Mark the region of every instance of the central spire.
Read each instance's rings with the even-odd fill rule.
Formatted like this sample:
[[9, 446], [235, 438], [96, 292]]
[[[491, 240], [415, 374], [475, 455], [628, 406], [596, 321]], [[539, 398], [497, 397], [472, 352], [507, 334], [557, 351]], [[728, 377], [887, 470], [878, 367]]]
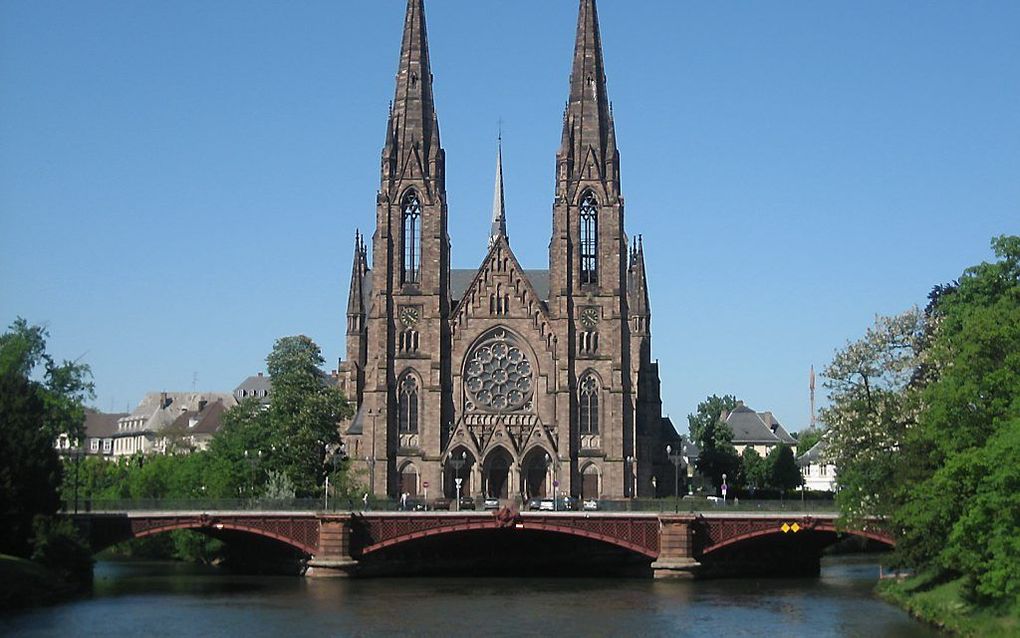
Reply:
[[497, 162], [492, 211], [492, 220], [489, 241], [490, 249], [500, 236], [509, 239], [507, 232], [505, 212], [504, 190], [502, 166], [501, 143], [501, 133], [498, 140]]
[[[615, 182], [618, 156], [616, 146], [614, 121], [608, 96], [598, 15], [595, 0], [580, 0], [579, 12], [570, 84], [570, 93], [564, 116], [564, 127], [559, 157], [561, 165], [560, 179], [573, 179], [582, 175], [588, 178], [604, 178], [610, 182]], [[593, 155], [598, 175], [588, 174], [589, 152]]]

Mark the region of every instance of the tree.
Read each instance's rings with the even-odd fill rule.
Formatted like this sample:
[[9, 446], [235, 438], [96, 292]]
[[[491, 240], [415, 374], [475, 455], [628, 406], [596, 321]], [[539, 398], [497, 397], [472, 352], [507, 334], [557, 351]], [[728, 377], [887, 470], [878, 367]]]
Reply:
[[257, 495], [271, 472], [283, 473], [289, 479], [298, 497], [318, 496], [325, 477], [327, 451], [340, 445], [339, 422], [353, 415], [353, 410], [339, 389], [330, 383], [320, 367], [324, 362], [317, 345], [305, 335], [279, 338], [266, 361], [272, 384], [271, 402], [267, 408], [255, 399], [248, 399], [225, 413], [223, 426], [210, 445], [211, 460], [209, 489], [217, 496]]
[[896, 549], [901, 561], [913, 566], [934, 566], [966, 576], [968, 587], [976, 597], [1020, 602], [1020, 574], [1013, 566], [1020, 564], [1020, 426], [1020, 237], [1002, 237], [991, 242], [998, 260], [967, 269], [957, 283], [937, 288], [932, 298], [921, 403], [917, 427], [910, 431], [904, 449], [920, 469], [904, 482], [901, 494], [903, 505], [894, 514], [895, 524], [902, 532]]
[[85, 414], [82, 402], [94, 395], [88, 366], [75, 362], [56, 363], [46, 351], [47, 330], [38, 326], [32, 326], [19, 317], [0, 338], [0, 482], [0, 509], [4, 522], [0, 529], [0, 551], [25, 556], [31, 552], [33, 517], [40, 515], [52, 515], [59, 507], [59, 489], [62, 477], [62, 466], [53, 445], [58, 436], [67, 433], [72, 440], [81, 440]]
[[793, 434], [797, 441], [796, 448], [796, 453], [798, 456], [803, 454], [809, 450], [820, 441], [824, 433], [822, 429], [812, 426]]
[[798, 487], [803, 483], [802, 475], [796, 461], [791, 448], [781, 444], [771, 450], [765, 460], [769, 485], [773, 488], [784, 492]]
[[734, 409], [737, 405], [737, 399], [731, 395], [720, 396], [712, 395], [699, 404], [696, 413], [688, 415], [690, 433], [700, 450], [697, 468], [702, 475], [708, 477], [717, 485], [721, 485], [723, 473], [732, 480], [736, 480], [740, 469], [740, 458], [732, 444], [733, 434], [731, 430], [721, 418], [722, 412]]
[[827, 425], [827, 450], [838, 470], [838, 500], [844, 521], [861, 529], [876, 524], [874, 517], [888, 517], [897, 505], [895, 490], [907, 474], [913, 471], [912, 464], [904, 462], [903, 445], [908, 431], [916, 422], [919, 405], [917, 394], [912, 388], [914, 374], [920, 360], [919, 343], [924, 330], [924, 316], [916, 308], [892, 317], [878, 317], [862, 339], [851, 343], [836, 353], [832, 362], [823, 372], [829, 392], [829, 406], [820, 411], [821, 421]]
[[770, 479], [768, 469], [764, 459], [751, 447], [746, 447], [741, 456], [741, 463], [740, 480], [752, 493], [759, 489], [766, 489], [769, 485]]

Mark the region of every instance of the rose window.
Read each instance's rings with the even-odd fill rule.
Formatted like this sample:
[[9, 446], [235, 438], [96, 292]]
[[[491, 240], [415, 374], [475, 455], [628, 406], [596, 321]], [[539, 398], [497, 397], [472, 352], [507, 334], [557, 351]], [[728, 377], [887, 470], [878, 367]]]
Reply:
[[466, 407], [470, 410], [497, 411], [509, 411], [530, 408], [530, 402], [533, 392], [533, 369], [523, 351], [517, 346], [514, 338], [503, 331], [497, 331], [490, 337], [479, 343], [469, 355], [465, 373], [465, 384], [469, 401]]

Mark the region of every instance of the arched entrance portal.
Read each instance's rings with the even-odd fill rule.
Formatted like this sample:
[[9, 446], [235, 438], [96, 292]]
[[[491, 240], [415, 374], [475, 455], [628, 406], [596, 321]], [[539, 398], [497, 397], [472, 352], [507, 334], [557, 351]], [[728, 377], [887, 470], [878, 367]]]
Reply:
[[598, 499], [600, 496], [600, 476], [597, 467], [593, 464], [589, 464], [582, 469], [581, 478], [581, 497], [584, 499]]
[[509, 497], [510, 483], [510, 467], [512, 463], [512, 457], [504, 448], [500, 447], [492, 451], [488, 456], [483, 466], [483, 473], [484, 490], [486, 496], [505, 499]]
[[550, 496], [552, 492], [549, 468], [549, 455], [544, 449], [536, 448], [527, 455], [522, 465], [523, 494], [526, 499]]
[[469, 496], [473, 495], [471, 478], [475, 468], [475, 458], [466, 448], [460, 447], [454, 450], [445, 461], [443, 468], [443, 493], [446, 498], [455, 499], [457, 495], [456, 478], [462, 478], [460, 496]]

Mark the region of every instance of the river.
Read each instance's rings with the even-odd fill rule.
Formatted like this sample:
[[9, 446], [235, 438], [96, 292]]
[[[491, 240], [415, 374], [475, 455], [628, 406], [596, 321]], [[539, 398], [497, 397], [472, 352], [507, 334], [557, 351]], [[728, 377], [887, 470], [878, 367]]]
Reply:
[[636, 579], [402, 578], [350, 580], [320, 580], [291, 577], [239, 576], [208, 567], [176, 563], [100, 562], [96, 564], [93, 594], [56, 606], [0, 615], [0, 636], [257, 636], [460, 635], [468, 636], [555, 635], [711, 637], [752, 636], [907, 638], [939, 635], [871, 594], [879, 569], [873, 556], [825, 558], [820, 578], [797, 579], [733, 579], [694, 581], [657, 581]]

